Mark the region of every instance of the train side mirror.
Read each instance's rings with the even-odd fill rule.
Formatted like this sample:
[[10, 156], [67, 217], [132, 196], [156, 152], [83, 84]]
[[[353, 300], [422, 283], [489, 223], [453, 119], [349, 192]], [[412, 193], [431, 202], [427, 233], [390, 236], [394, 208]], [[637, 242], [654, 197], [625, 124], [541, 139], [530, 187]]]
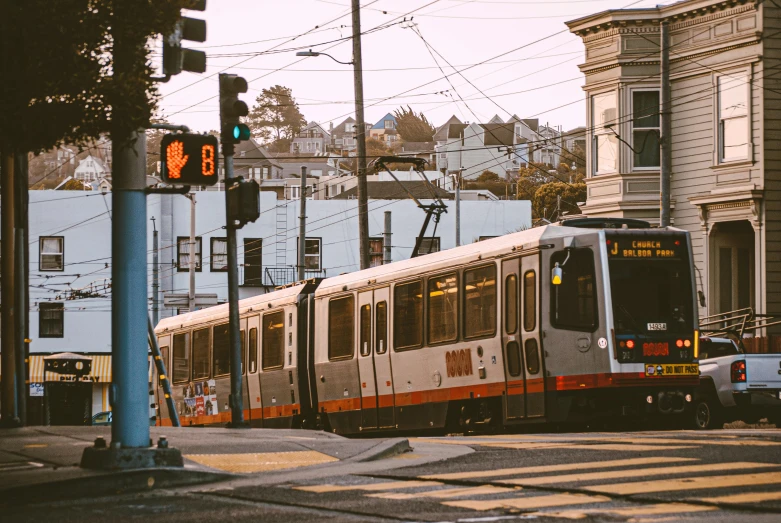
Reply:
[[561, 285], [563, 278], [563, 269], [560, 267], [558, 262], [556, 262], [551, 275], [551, 281], [553, 285]]

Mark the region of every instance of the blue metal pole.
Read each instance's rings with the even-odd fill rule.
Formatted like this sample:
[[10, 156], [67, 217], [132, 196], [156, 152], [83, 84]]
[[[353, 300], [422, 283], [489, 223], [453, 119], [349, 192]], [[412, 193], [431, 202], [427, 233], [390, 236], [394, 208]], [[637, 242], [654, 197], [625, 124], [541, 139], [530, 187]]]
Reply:
[[131, 448], [150, 447], [148, 377], [148, 350], [147, 329], [148, 317], [147, 294], [147, 237], [145, 179], [146, 135], [141, 131], [132, 135], [128, 141], [113, 142], [112, 245], [112, 371], [111, 402], [113, 410], [112, 431], [112, 447]]

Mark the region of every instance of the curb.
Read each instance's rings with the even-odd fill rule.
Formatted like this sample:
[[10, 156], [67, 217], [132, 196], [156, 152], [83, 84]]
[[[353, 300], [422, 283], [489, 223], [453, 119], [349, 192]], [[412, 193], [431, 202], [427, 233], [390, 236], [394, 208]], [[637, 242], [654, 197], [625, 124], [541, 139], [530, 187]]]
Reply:
[[393, 438], [381, 442], [372, 448], [357, 455], [342, 461], [356, 463], [367, 462], [384, 459], [411, 451], [412, 449], [407, 438]]
[[138, 469], [53, 481], [43, 482], [14, 487], [0, 491], [0, 506], [32, 504], [91, 497], [109, 496], [137, 492], [143, 492], [161, 489], [196, 485], [224, 481], [237, 478], [233, 474], [178, 468], [161, 467], [150, 469]]

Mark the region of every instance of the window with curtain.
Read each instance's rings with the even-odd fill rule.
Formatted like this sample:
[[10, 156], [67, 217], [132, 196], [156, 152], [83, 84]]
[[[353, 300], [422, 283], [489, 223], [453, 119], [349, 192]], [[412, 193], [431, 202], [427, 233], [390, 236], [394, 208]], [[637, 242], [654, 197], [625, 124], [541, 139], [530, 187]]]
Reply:
[[748, 159], [750, 138], [748, 111], [748, 77], [744, 74], [732, 74], [718, 77], [718, 109], [719, 125], [718, 129], [719, 137], [719, 162], [725, 162]]
[[632, 91], [632, 140], [634, 152], [634, 168], [658, 168], [660, 164], [660, 124], [659, 101], [659, 91], [651, 90], [647, 91]]
[[226, 272], [228, 268], [227, 251], [227, 238], [211, 238], [211, 272]]
[[[190, 240], [189, 236], [179, 236], [177, 239], [177, 267], [179, 272], [185, 272], [189, 271], [189, 258]], [[201, 272], [201, 249], [202, 241], [201, 237], [195, 237], [195, 271]]]
[[39, 338], [64, 338], [64, 303], [39, 303]]
[[618, 169], [618, 140], [612, 129], [617, 123], [617, 113], [616, 92], [610, 92], [592, 96], [592, 115], [593, 143], [592, 155], [594, 160], [594, 173], [598, 174], [614, 172]]
[[39, 271], [64, 271], [64, 237], [41, 237], [39, 244], [40, 248]]

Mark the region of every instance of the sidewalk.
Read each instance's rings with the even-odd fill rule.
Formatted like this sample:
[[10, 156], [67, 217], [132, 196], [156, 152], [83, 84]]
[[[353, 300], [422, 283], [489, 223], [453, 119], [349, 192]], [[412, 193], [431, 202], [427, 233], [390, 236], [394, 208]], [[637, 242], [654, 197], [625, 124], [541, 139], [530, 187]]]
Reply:
[[405, 438], [377, 439], [350, 439], [319, 431], [272, 429], [251, 429], [150, 427], [153, 444], [163, 435], [171, 446], [180, 450], [185, 460], [185, 468], [161, 468], [112, 472], [80, 469], [79, 464], [84, 448], [92, 445], [96, 437], [103, 437], [109, 444], [111, 440], [110, 427], [29, 427], [0, 430], [0, 505], [113, 494], [123, 492], [168, 488], [229, 480], [248, 474], [258, 474], [307, 467], [323, 467], [341, 462], [360, 462], [383, 458], [409, 450], [409, 444]]

